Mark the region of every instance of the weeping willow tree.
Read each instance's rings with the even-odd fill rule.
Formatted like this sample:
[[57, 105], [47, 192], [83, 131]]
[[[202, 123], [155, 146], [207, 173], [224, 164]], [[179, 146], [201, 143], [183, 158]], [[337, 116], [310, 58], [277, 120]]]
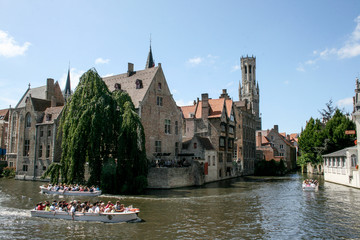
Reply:
[[93, 185], [100, 185], [104, 192], [113, 193], [140, 193], [147, 185], [147, 162], [145, 150], [145, 139], [143, 127], [129, 95], [121, 90], [115, 91], [111, 93], [95, 69], [89, 69], [82, 77], [70, 102], [65, 107], [60, 122], [59, 130], [62, 141], [62, 154], [60, 164], [52, 164], [43, 176], [50, 176], [51, 182], [56, 183], [61, 177], [61, 182], [68, 183], [85, 183], [85, 164], [89, 165], [90, 178], [86, 184]]

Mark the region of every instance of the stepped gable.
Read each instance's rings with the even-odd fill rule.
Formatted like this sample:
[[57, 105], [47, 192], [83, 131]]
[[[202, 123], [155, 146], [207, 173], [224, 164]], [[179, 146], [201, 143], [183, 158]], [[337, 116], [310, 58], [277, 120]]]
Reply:
[[[120, 84], [120, 89], [128, 93], [133, 101], [135, 108], [139, 108], [139, 102], [141, 102], [146, 94], [159, 68], [160, 67], [155, 67], [151, 68], [148, 68], [144, 70], [135, 71], [130, 74], [129, 73], [125, 73], [108, 77], [104, 77], [103, 79], [110, 91], [115, 91], [115, 84], [118, 83]], [[137, 88], [136, 81], [141, 79], [142, 83], [142, 88]]]

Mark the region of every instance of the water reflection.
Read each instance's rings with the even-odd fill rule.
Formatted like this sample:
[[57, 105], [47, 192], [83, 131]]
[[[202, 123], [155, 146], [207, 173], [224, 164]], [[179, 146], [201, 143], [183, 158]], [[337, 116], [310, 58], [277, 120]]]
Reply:
[[[63, 199], [70, 201], [72, 197], [52, 196], [39, 193], [40, 182], [27, 182], [4, 179], [0, 179], [0, 236], [5, 239], [26, 238], [48, 239], [50, 235], [58, 239], [80, 239], [89, 238], [104, 239], [108, 238], [125, 239], [296, 239], [313, 239], [360, 238], [359, 217], [360, 204], [357, 200], [360, 196], [360, 190], [325, 182], [319, 176], [310, 176], [318, 179], [320, 187], [318, 192], [304, 192], [300, 189], [303, 179], [310, 177], [294, 174], [283, 177], [252, 177], [235, 179], [218, 183], [212, 183], [199, 188], [186, 188], [167, 190], [152, 190], [141, 196], [116, 196], [108, 195], [97, 197], [90, 200], [115, 201], [119, 199], [126, 205], [133, 205], [141, 209], [140, 217], [146, 222], [111, 224], [84, 222], [76, 222], [54, 219], [31, 218], [29, 211], [37, 202], [46, 200]], [[89, 200], [83, 197], [82, 201]]]

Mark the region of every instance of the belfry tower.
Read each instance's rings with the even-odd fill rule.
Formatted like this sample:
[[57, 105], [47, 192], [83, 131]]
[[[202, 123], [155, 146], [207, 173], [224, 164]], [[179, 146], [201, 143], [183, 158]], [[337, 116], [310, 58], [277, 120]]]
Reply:
[[256, 130], [261, 130], [262, 125], [261, 120], [259, 108], [259, 102], [260, 98], [259, 91], [259, 86], [256, 80], [256, 57], [251, 57], [245, 56], [247, 57], [241, 57], [242, 83], [239, 83], [239, 100], [242, 101], [247, 100], [251, 107], [256, 120]]

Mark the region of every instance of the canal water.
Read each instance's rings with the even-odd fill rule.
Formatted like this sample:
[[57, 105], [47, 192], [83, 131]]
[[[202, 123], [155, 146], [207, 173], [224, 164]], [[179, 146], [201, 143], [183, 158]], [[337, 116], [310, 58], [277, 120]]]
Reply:
[[[118, 199], [126, 205], [133, 205], [141, 210], [139, 216], [143, 221], [132, 223], [112, 223], [77, 222], [55, 219], [46, 219], [31, 217], [29, 210], [33, 208], [37, 202], [47, 200], [71, 200], [75, 198], [62, 198], [39, 193], [40, 182], [23, 181], [8, 179], [0, 179], [0, 239], [7, 239], [360, 239], [360, 190], [326, 182], [319, 176], [312, 176], [320, 182], [319, 192], [303, 192], [301, 188], [302, 181], [310, 176], [295, 174], [282, 177], [257, 177], [241, 178], [215, 183], [208, 184], [200, 188], [185, 188], [169, 190], [152, 190], [141, 196], [101, 196], [90, 200], [114, 201]], [[89, 199], [78, 199], [83, 201]]]

